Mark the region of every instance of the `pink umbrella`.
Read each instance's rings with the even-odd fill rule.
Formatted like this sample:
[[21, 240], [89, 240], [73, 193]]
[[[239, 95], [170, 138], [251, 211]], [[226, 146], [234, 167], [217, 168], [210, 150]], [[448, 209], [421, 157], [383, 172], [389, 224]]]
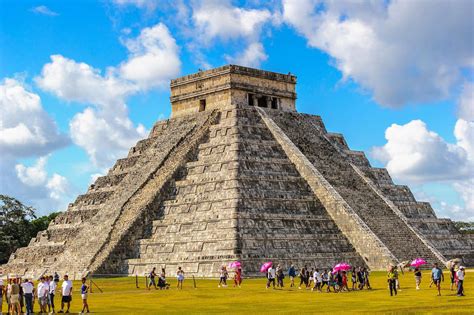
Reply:
[[418, 267], [427, 263], [424, 259], [420, 258], [417, 258], [411, 262], [410, 266], [414, 267]]
[[237, 261], [233, 261], [235, 262], [231, 262], [228, 266], [228, 268], [237, 268], [241, 267], [241, 262]]
[[340, 271], [346, 271], [352, 268], [351, 267], [349, 264], [342, 262], [344, 263], [340, 263], [334, 266], [333, 271], [333, 273]]
[[272, 262], [267, 262], [263, 264], [260, 269], [260, 272], [267, 272], [270, 267], [272, 266]]

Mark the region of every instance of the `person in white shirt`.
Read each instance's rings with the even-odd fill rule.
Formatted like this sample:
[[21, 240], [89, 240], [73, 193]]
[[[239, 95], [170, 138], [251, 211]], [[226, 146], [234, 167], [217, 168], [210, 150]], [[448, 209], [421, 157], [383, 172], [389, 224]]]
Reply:
[[463, 283], [465, 275], [465, 268], [462, 266], [460, 266], [456, 274], [458, 279], [458, 285], [457, 296], [464, 296], [464, 292]]
[[273, 267], [273, 264], [267, 271], [267, 277], [268, 279], [266, 288], [268, 289], [270, 286], [270, 284], [272, 284], [274, 289], [275, 289], [275, 283], [276, 271]]
[[314, 282], [314, 288], [313, 286], [312, 290], [313, 292], [315, 288], [316, 289], [320, 292], [321, 292], [322, 276], [319, 271], [318, 269], [315, 269], [313, 276]]
[[55, 313], [55, 309], [54, 300], [55, 292], [57, 285], [57, 283], [53, 280], [53, 276], [49, 276], [49, 304], [48, 304], [49, 306], [50, 304], [52, 313]]
[[26, 279], [25, 279], [21, 286], [22, 287], [26, 305], [26, 314], [30, 314], [33, 313], [33, 297], [34, 285]]
[[40, 306], [40, 313], [46, 313], [46, 309], [48, 296], [48, 290], [45, 283], [45, 279], [46, 278], [42, 277], [40, 278], [40, 282], [37, 287], [37, 292], [38, 302]]
[[73, 286], [72, 285], [72, 281], [68, 280], [68, 275], [64, 275], [64, 280], [62, 284], [62, 296], [61, 309], [58, 313], [63, 313], [64, 306], [67, 302], [67, 308], [66, 312], [69, 313], [70, 305], [70, 304], [72, 300], [72, 290]]

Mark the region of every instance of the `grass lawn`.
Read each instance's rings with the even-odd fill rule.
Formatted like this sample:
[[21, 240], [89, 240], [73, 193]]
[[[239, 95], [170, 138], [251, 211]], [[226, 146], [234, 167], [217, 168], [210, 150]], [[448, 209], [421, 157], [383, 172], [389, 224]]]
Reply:
[[[387, 287], [384, 272], [372, 272], [371, 277], [372, 290], [338, 293], [319, 293], [308, 290], [288, 287], [288, 278], [284, 278], [286, 287], [282, 290], [265, 289], [265, 279], [245, 279], [241, 288], [233, 288], [231, 284], [228, 288], [217, 288], [218, 280], [196, 279], [197, 288], [193, 289], [193, 279], [185, 279], [183, 291], [175, 289], [176, 279], [169, 277], [173, 286], [168, 290], [145, 290], [145, 278], [139, 278], [139, 290], [135, 286], [135, 278], [95, 278], [94, 280], [103, 291], [101, 294], [94, 286], [93, 293], [89, 294], [89, 305], [93, 313], [131, 314], [136, 313], [158, 314], [163, 313], [245, 313], [249, 314], [264, 313], [314, 313], [318, 312], [338, 313], [373, 313], [377, 312], [406, 313], [465, 313], [474, 314], [474, 269], [466, 272], [465, 297], [457, 297], [454, 291], [449, 291], [449, 275], [445, 272], [446, 280], [442, 284], [442, 296], [438, 298], [435, 288], [429, 288], [429, 271], [424, 272], [421, 290], [415, 291], [413, 273], [405, 273], [400, 279], [402, 289], [396, 297], [390, 297]], [[80, 286], [77, 280], [74, 284], [73, 300], [70, 313], [79, 313], [82, 307], [79, 290]], [[60, 297], [56, 297], [56, 305], [60, 304]], [[40, 308], [35, 304], [35, 311]], [[2, 308], [5, 312], [5, 303]]]

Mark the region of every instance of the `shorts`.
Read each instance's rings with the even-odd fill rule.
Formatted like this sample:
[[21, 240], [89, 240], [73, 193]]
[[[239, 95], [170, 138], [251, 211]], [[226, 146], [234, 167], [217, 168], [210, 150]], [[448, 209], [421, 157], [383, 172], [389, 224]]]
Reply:
[[48, 304], [48, 297], [46, 296], [41, 296], [43, 297], [38, 297], [38, 301], [40, 305], [45, 306]]
[[62, 296], [62, 302], [64, 303], [68, 303], [72, 301], [72, 296]]
[[440, 285], [441, 283], [441, 279], [433, 279], [433, 283], [436, 285]]
[[19, 295], [17, 294], [13, 294], [15, 295], [11, 295], [10, 298], [10, 304], [19, 304]]
[[81, 296], [82, 300], [86, 300], [87, 298], [87, 293], [83, 293], [85, 294], [81, 294]]

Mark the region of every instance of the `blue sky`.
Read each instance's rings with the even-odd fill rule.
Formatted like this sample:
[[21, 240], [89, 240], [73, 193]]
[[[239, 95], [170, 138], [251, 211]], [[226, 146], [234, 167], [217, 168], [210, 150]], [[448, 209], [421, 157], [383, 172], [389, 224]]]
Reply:
[[0, 5], [0, 104], [3, 113], [0, 119], [1, 191], [36, 207], [41, 214], [62, 209], [89, 185], [94, 177], [107, 171], [116, 158], [125, 156], [129, 147], [146, 134], [156, 120], [170, 117], [169, 79], [199, 70], [234, 63], [297, 75], [298, 111], [322, 116], [328, 131], [343, 133], [351, 148], [364, 151], [374, 166], [387, 167], [398, 184], [409, 184], [418, 199], [430, 201], [440, 216], [474, 221], [474, 138], [473, 89], [474, 45], [473, 35], [474, 7], [473, 1], [289, 1], [155, 1], [133, 0], [89, 1], [1, 1]]

